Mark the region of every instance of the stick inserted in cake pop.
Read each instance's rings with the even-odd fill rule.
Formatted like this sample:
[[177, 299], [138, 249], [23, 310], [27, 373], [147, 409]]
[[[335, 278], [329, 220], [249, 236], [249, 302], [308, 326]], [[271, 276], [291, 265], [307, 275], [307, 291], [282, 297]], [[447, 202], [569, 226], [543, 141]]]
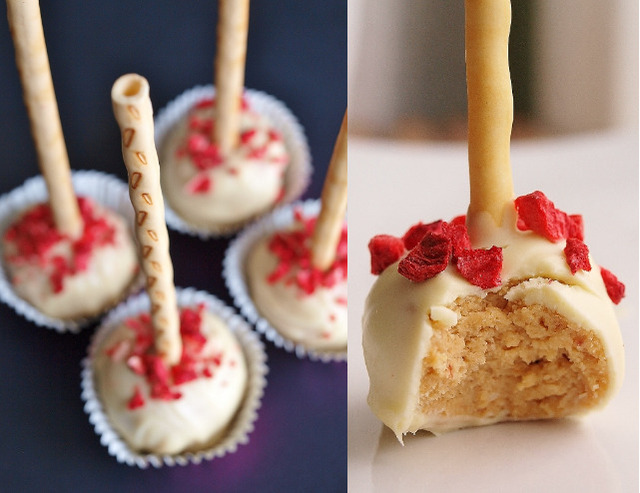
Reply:
[[316, 223], [312, 240], [312, 262], [315, 267], [323, 271], [329, 268], [335, 259], [336, 251], [342, 229], [347, 203], [347, 112], [346, 109], [334, 148], [321, 196], [321, 209]]
[[122, 134], [122, 146], [124, 162], [128, 171], [130, 195], [136, 216], [136, 234], [139, 245], [142, 265], [147, 281], [147, 289], [151, 304], [151, 314], [154, 330], [156, 351], [167, 364], [175, 364], [179, 361], [182, 351], [182, 344], [179, 331], [180, 325], [173, 276], [173, 267], [169, 252], [168, 232], [165, 222], [163, 197], [160, 186], [159, 163], [154, 141], [154, 132], [152, 106], [149, 96], [149, 85], [146, 79], [136, 74], [127, 74], [119, 78], [113, 85], [111, 95], [114, 113]]
[[470, 234], [473, 239], [475, 226], [481, 213], [488, 213], [497, 225], [501, 224], [505, 206], [511, 205], [514, 197], [510, 161], [510, 140], [513, 117], [513, 104], [508, 59], [508, 43], [511, 15], [510, 0], [481, 1], [465, 0], [465, 34], [468, 105], [468, 142], [470, 189], [470, 202], [467, 221]]
[[83, 225], [72, 183], [68, 156], [61, 125], [50, 69], [38, 0], [7, 0], [7, 14], [15, 49], [16, 61], [22, 85], [24, 101], [29, 115], [32, 136], [35, 144], [40, 170], [46, 184], [49, 195], [49, 201], [56, 227], [60, 232], [75, 238], [81, 234]]
[[241, 103], [244, 86], [244, 78], [249, 15], [249, 0], [219, 0], [219, 17], [217, 29], [217, 44], [215, 64], [216, 106], [216, 120], [213, 129], [213, 140], [219, 147], [221, 153], [224, 157], [237, 145], [239, 138]]

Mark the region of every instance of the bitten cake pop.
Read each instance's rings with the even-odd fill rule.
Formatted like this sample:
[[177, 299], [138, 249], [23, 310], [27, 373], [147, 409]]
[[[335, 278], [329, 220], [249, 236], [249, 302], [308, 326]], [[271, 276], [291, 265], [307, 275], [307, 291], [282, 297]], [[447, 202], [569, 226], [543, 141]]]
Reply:
[[308, 217], [299, 211], [294, 211], [294, 223], [285, 229], [274, 231], [259, 240], [247, 257], [246, 274], [250, 295], [259, 313], [285, 338], [312, 350], [331, 351], [346, 350], [347, 340], [347, 230], [344, 218], [347, 198], [347, 119], [346, 111], [334, 149], [322, 192], [320, 214]]
[[125, 442], [136, 452], [168, 455], [199, 451], [216, 443], [226, 431], [236, 415], [245, 395], [248, 377], [247, 362], [241, 345], [221, 318], [207, 311], [203, 304], [179, 307], [176, 298], [160, 182], [158, 158], [153, 140], [153, 122], [148, 82], [143, 77], [131, 73], [121, 77], [114, 83], [111, 96], [115, 115], [121, 130], [124, 161], [128, 171], [131, 201], [136, 213], [136, 230], [151, 310], [127, 319], [107, 335], [96, 351], [93, 367], [97, 394], [112, 425]]
[[39, 203], [21, 212], [2, 234], [2, 257], [11, 282], [17, 294], [44, 314], [59, 319], [77, 319], [97, 315], [118, 301], [133, 282], [138, 269], [135, 248], [127, 226], [122, 218], [87, 197], [77, 197], [73, 189], [70, 168], [50, 72], [38, 1], [34, 0], [21, 1], [7, 0], [8, 17], [14, 41], [16, 57], [40, 168], [49, 196], [48, 202]]
[[469, 125], [470, 205], [466, 216], [413, 226], [400, 238], [380, 234], [369, 242], [373, 274], [380, 274], [367, 297], [363, 319], [363, 350], [370, 381], [368, 402], [372, 410], [401, 440], [404, 434], [426, 429], [436, 434], [464, 427], [485, 425], [502, 421], [529, 420], [580, 415], [605, 405], [620, 388], [625, 364], [622, 341], [612, 303], [619, 303], [625, 288], [609, 271], [595, 264], [585, 243], [581, 216], [564, 214], [540, 191], [514, 199], [509, 158], [512, 105], [507, 52], [510, 17], [510, 1], [465, 1], [465, 22]]
[[243, 96], [245, 63], [249, 14], [249, 0], [220, 0], [215, 67], [215, 93], [211, 92], [194, 102], [186, 115], [177, 121], [159, 143], [160, 161], [162, 165], [162, 185], [169, 207], [192, 228], [221, 234], [234, 231], [250, 220], [268, 211], [285, 197], [286, 180], [285, 173], [292, 159], [289, 146], [292, 135], [284, 135], [282, 126], [260, 111], [260, 96], [254, 99], [252, 91]]

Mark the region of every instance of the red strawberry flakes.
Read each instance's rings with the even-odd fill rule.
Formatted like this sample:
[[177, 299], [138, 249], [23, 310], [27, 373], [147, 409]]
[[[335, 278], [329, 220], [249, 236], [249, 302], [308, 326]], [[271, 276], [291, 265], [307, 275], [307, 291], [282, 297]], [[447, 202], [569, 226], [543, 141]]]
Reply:
[[591, 265], [589, 259], [589, 252], [588, 248], [584, 242], [577, 238], [567, 238], [566, 245], [564, 251], [566, 259], [572, 273], [573, 275], [579, 270], [591, 271]]
[[129, 401], [127, 406], [129, 410], [134, 410], [138, 408], [143, 407], [145, 403], [144, 398], [140, 389], [137, 385], [134, 389], [134, 394]]
[[371, 273], [375, 275], [379, 275], [390, 265], [396, 262], [405, 252], [405, 242], [401, 239], [391, 235], [383, 235], [375, 235], [369, 242], [368, 247], [371, 257]]
[[[115, 240], [115, 228], [103, 217], [95, 216], [93, 203], [89, 199], [82, 197], [78, 197], [78, 204], [83, 223], [83, 231], [81, 236], [73, 241], [65, 235], [58, 232], [55, 226], [51, 210], [48, 203], [39, 204], [26, 213], [5, 232], [5, 240], [15, 244], [18, 253], [8, 258], [8, 262], [17, 263], [34, 263], [44, 268], [53, 268], [49, 278], [54, 294], [63, 291], [65, 278], [86, 270], [94, 250], [102, 246], [113, 244]], [[50, 252], [53, 246], [63, 240], [72, 241], [71, 246], [72, 254], [71, 258], [66, 258], [59, 255], [50, 256]]]
[[502, 249], [493, 245], [490, 249], [474, 249], [465, 251], [456, 259], [456, 266], [461, 275], [471, 283], [484, 289], [495, 287], [501, 285], [501, 280], [500, 275], [502, 267]]
[[[218, 147], [212, 140], [212, 135], [215, 123], [214, 119], [209, 115], [198, 114], [197, 110], [207, 110], [215, 106], [215, 100], [207, 97], [194, 105], [194, 111], [188, 116], [187, 125], [189, 131], [185, 144], [176, 149], [176, 158], [188, 158], [195, 168], [200, 171], [205, 171], [223, 165], [225, 160]], [[268, 149], [266, 145], [255, 147], [253, 141], [258, 132], [254, 129], [242, 131], [239, 137], [241, 146], [246, 147], [246, 156], [250, 159], [263, 159], [267, 154]], [[192, 194], [211, 192], [212, 184], [209, 178], [198, 176], [187, 184], [186, 191]], [[277, 130], [272, 129], [267, 132], [269, 142], [281, 141], [282, 137]], [[245, 97], [242, 97], [241, 111], [249, 111], [249, 105]], [[286, 165], [289, 157], [276, 158], [271, 161]], [[231, 175], [237, 175], [237, 170], [233, 170]]]
[[343, 227], [337, 248], [335, 260], [328, 270], [322, 271], [314, 267], [311, 262], [311, 239], [315, 227], [316, 217], [304, 218], [298, 209], [294, 213], [295, 229], [276, 232], [269, 241], [268, 248], [278, 259], [277, 265], [267, 277], [267, 281], [271, 284], [278, 282], [295, 285], [303, 293], [309, 295], [314, 293], [319, 287], [330, 288], [337, 283], [347, 278], [347, 230], [346, 225]]
[[423, 238], [398, 264], [398, 272], [409, 280], [416, 282], [421, 282], [430, 278], [445, 270], [452, 255], [452, 243], [450, 239], [443, 234], [433, 233], [427, 233]]
[[583, 224], [582, 217], [578, 215], [574, 215], [570, 216], [564, 212], [556, 208], [554, 204], [540, 191], [535, 191], [530, 194], [519, 197], [515, 199], [515, 206], [518, 213], [518, 220], [517, 225], [519, 229], [524, 231], [531, 230], [553, 242], [572, 237], [583, 239]]
[[619, 304], [625, 294], [625, 285], [617, 279], [617, 278], [613, 273], [606, 269], [600, 266], [601, 276], [603, 280], [608, 294], [611, 300], [615, 304]]
[[212, 181], [210, 177], [205, 173], [199, 173], [190, 180], [185, 186], [187, 191], [192, 194], [200, 194], [209, 192], [212, 188]]
[[[418, 223], [413, 226], [400, 239], [389, 235], [376, 235], [369, 243], [372, 274], [378, 275], [408, 252], [398, 265], [398, 273], [415, 282], [421, 282], [434, 276], [445, 269], [452, 260], [460, 274], [471, 283], [484, 289], [499, 286], [501, 282], [502, 249], [495, 246], [487, 250], [472, 248], [465, 223], [466, 217], [461, 214], [448, 223], [440, 220], [428, 224]], [[569, 215], [558, 209], [540, 190], [514, 199], [518, 215], [517, 226], [519, 230], [530, 230], [554, 242], [566, 239], [564, 252], [568, 266], [573, 274], [580, 270], [591, 271], [588, 248], [584, 242], [584, 228], [582, 215]], [[601, 268], [601, 274], [609, 296], [613, 303], [618, 304], [624, 296], [625, 286], [607, 269]]]
[[[183, 348], [180, 362], [169, 368], [156, 353], [153, 344], [153, 330], [149, 313], [144, 313], [126, 320], [125, 324], [134, 334], [134, 344], [123, 344], [123, 341], [116, 342], [113, 346], [105, 349], [105, 354], [115, 361], [126, 360], [127, 365], [131, 371], [144, 377], [149, 387], [151, 399], [174, 400], [181, 398], [180, 385], [198, 378], [211, 378], [224, 359], [224, 355], [220, 353], [206, 356], [201, 353], [207, 341], [201, 331], [202, 314], [205, 305], [199, 305], [194, 308], [182, 308], [180, 314], [180, 331], [183, 343]], [[145, 405], [141, 390], [136, 386], [128, 405], [128, 409], [135, 409]]]
[[444, 228], [445, 234], [452, 240], [453, 258], [455, 259], [467, 251], [472, 249], [470, 240], [465, 223], [463, 222], [453, 222], [449, 223], [444, 223]]
[[411, 250], [424, 238], [427, 233], [443, 233], [443, 227], [446, 223], [442, 219], [428, 224], [424, 224], [420, 222], [411, 227], [402, 238], [404, 245], [407, 250]]

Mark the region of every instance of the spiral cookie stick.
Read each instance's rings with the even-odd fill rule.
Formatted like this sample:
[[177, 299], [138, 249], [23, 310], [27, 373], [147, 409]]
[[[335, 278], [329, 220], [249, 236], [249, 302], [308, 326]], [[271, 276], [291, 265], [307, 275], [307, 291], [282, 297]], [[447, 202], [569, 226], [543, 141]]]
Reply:
[[179, 329], [179, 320], [173, 276], [173, 268], [169, 252], [168, 234], [165, 222], [163, 198], [160, 186], [159, 163], [154, 141], [152, 105], [149, 96], [149, 86], [146, 79], [136, 74], [127, 74], [119, 78], [113, 85], [111, 95], [114, 113], [122, 134], [123, 158], [128, 171], [131, 200], [136, 214], [136, 234], [139, 244], [142, 266], [146, 276], [148, 294], [151, 301], [151, 313], [155, 336], [156, 351], [167, 363], [173, 365], [179, 361], [182, 350]]
[[213, 127], [213, 141], [218, 145], [223, 156], [228, 155], [231, 150], [236, 147], [239, 137], [241, 103], [244, 84], [244, 77], [249, 17], [249, 0], [219, 0], [219, 19], [217, 29], [217, 47], [215, 63], [215, 83], [217, 94], [216, 100], [217, 114], [216, 121]]
[[345, 111], [340, 130], [334, 148], [321, 196], [321, 210], [316, 223], [312, 240], [312, 262], [315, 267], [323, 271], [329, 268], [335, 259], [336, 250], [341, 234], [347, 203], [347, 111]]
[[496, 225], [501, 225], [505, 207], [511, 205], [514, 197], [510, 161], [510, 139], [513, 116], [513, 101], [508, 62], [508, 40], [510, 27], [511, 9], [509, 0], [484, 1], [466, 0], [465, 11], [466, 62], [469, 124], [468, 149], [470, 184], [470, 203], [468, 213], [468, 225], [472, 241], [476, 234], [481, 213], [488, 213]]
[[29, 115], [32, 136], [34, 140], [40, 169], [46, 184], [49, 195], [49, 201], [57, 230], [74, 238], [81, 234], [83, 225], [72, 183], [68, 156], [63, 134], [51, 75], [38, 0], [7, 0], [7, 14], [15, 49], [16, 60], [22, 84], [24, 101]]

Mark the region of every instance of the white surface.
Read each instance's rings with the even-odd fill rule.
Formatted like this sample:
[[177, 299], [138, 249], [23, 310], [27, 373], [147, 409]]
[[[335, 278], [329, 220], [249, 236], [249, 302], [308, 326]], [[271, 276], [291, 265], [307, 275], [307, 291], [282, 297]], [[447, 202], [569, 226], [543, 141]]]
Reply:
[[365, 298], [373, 281], [367, 244], [372, 235], [383, 233], [401, 235], [414, 223], [452, 218], [467, 211], [468, 201], [467, 144], [407, 144], [351, 138], [349, 144], [349, 314], [348, 428], [349, 492], [421, 491], [442, 492], [472, 491], [619, 492], [638, 491], [638, 134], [634, 132], [627, 134], [583, 135], [565, 139], [515, 142], [512, 146], [512, 164], [516, 196], [541, 189], [561, 210], [584, 215], [585, 240], [596, 262], [614, 272], [626, 285], [626, 297], [617, 309], [626, 350], [626, 374], [622, 389], [606, 409], [578, 420], [502, 424], [454, 432], [438, 437], [425, 432], [406, 438], [404, 447], [397, 442], [392, 433], [377, 420], [366, 404], [368, 381], [361, 348], [361, 318]]

